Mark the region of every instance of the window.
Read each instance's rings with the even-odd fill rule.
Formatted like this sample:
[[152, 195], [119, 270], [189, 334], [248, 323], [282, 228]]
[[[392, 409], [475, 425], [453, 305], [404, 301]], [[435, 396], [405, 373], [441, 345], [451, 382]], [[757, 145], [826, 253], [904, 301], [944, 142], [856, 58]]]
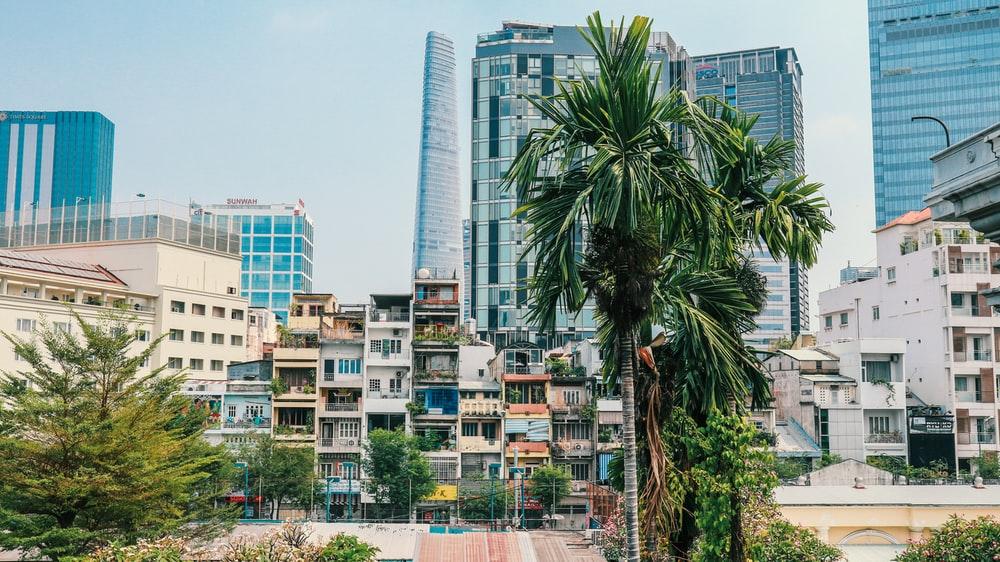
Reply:
[[868, 416], [868, 424], [869, 434], [886, 434], [890, 433], [889, 424], [889, 416]]
[[142, 342], [149, 341], [150, 337], [150, 332], [147, 330], [136, 330], [136, 339]]
[[848, 313], [844, 312], [839, 314], [839, 318], [840, 322], [840, 326], [847, 326], [848, 324]]
[[570, 463], [571, 471], [571, 478], [574, 480], [581, 480], [586, 481], [590, 479], [589, 468], [590, 468], [589, 464], [585, 463]]
[[189, 365], [191, 370], [199, 371], [203, 370], [203, 359], [195, 359], [193, 358], [189, 360]]
[[954, 386], [956, 391], [960, 392], [964, 392], [968, 390], [968, 378], [962, 377], [956, 377]]
[[887, 382], [891, 382], [891, 366], [889, 361], [862, 361], [862, 380], [865, 382], [877, 382], [882, 381]]
[[888, 267], [886, 271], [887, 271], [887, 281], [890, 283], [894, 282], [896, 278], [896, 269], [893, 265], [893, 267]]
[[482, 436], [486, 439], [492, 440], [497, 438], [497, 423], [484, 423], [482, 426]]
[[243, 336], [237, 335], [232, 335], [231, 338], [231, 345], [234, 346], [243, 346]]
[[240, 320], [241, 322], [244, 318], [244, 311], [241, 309], [232, 309], [231, 314], [231, 319], [236, 320]]
[[211, 360], [210, 365], [210, 370], [212, 371], [219, 372], [223, 371], [224, 367], [222, 360]]
[[880, 319], [880, 310], [878, 306], [873, 306], [872, 309], [872, 319], [876, 321]]
[[181, 301], [170, 301], [170, 311], [176, 313], [185, 313], [185, 303]]
[[204, 304], [192, 303], [192, 314], [194, 315], [205, 316], [206, 312], [206, 308]]
[[336, 360], [332, 359], [324, 359], [324, 366], [323, 370], [324, 374], [335, 374]]
[[342, 359], [338, 360], [338, 368], [337, 372], [340, 374], [361, 374], [361, 358], [356, 359]]
[[224, 345], [225, 339], [224, 334], [218, 333], [213, 333], [211, 336], [211, 343], [217, 345]]
[[236, 405], [228, 405], [227, 408], [227, 414], [228, 418], [235, 419], [237, 415], [237, 409]]
[[34, 332], [36, 327], [36, 321], [33, 319], [29, 319], [19, 318], [16, 322], [16, 327], [17, 331], [24, 332]]
[[358, 438], [360, 435], [360, 421], [355, 421], [341, 420], [338, 425], [338, 436], [341, 438]]
[[961, 308], [964, 304], [964, 296], [962, 293], [952, 292], [951, 295], [951, 306], [954, 308]]
[[471, 437], [478, 436], [478, 432], [479, 424], [476, 422], [462, 422], [462, 437]]
[[191, 342], [196, 343], [204, 343], [205, 339], [205, 333], [200, 331], [191, 331]]
[[381, 379], [369, 379], [369, 392], [381, 392]]
[[580, 404], [580, 394], [581, 394], [579, 390], [563, 390], [563, 399], [565, 404], [570, 405], [576, 405]]
[[140, 366], [141, 367], [148, 367], [150, 362], [150, 360], [149, 356], [145, 356], [142, 360]]
[[824, 316], [824, 326], [826, 330], [832, 329], [833, 323], [833, 319], [832, 315], [828, 315]]
[[168, 357], [167, 368], [177, 369], [181, 369], [183, 365], [183, 360], [179, 357]]
[[184, 341], [184, 334], [183, 330], [175, 329], [170, 329], [168, 339], [171, 341]]
[[212, 316], [215, 318], [225, 318], [225, 308], [223, 307], [212, 307]]
[[586, 440], [591, 438], [591, 423], [569, 423], [567, 424], [557, 424], [553, 426], [554, 436], [555, 440]]
[[402, 380], [398, 378], [393, 378], [389, 380], [389, 389], [390, 393], [398, 394], [402, 392]]
[[380, 353], [382, 348], [382, 340], [374, 339], [370, 341], [369, 348], [370, 353]]
[[68, 322], [53, 322], [53, 330], [57, 333], [70, 333], [71, 329], [71, 324]]

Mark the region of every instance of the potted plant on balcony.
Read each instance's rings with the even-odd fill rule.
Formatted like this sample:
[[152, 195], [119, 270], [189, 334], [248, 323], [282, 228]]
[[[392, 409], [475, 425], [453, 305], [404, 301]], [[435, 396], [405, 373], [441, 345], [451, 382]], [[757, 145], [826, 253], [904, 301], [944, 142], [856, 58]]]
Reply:
[[428, 411], [425, 404], [422, 400], [414, 400], [406, 403], [405, 407], [411, 416], [415, 416], [427, 414]]
[[522, 396], [521, 389], [513, 388], [507, 391], [507, 404], [516, 404], [520, 403]]

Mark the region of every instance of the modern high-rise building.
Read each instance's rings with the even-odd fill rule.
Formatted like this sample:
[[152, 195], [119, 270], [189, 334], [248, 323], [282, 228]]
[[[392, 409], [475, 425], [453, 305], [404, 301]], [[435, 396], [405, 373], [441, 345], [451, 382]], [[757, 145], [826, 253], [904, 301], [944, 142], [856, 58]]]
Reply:
[[100, 113], [77, 111], [40, 112], [35, 111], [0, 110], [0, 186], [4, 191], [4, 197], [0, 198], [0, 222], [31, 222], [36, 209], [49, 209], [55, 207], [79, 206], [85, 211], [90, 206], [102, 206], [111, 202], [114, 137], [114, 124]]
[[420, 145], [418, 182], [414, 228], [413, 253], [413, 271], [423, 268], [433, 271], [438, 275], [463, 276], [462, 220], [458, 164], [459, 156], [457, 134], [457, 91], [454, 48], [450, 38], [433, 31], [427, 34], [425, 52], [421, 138]]
[[462, 226], [463, 258], [463, 289], [463, 321], [468, 320], [471, 316], [471, 303], [470, 292], [468, 289], [471, 285], [471, 221], [468, 219], [462, 219]]
[[[557, 80], [565, 82], [586, 77], [594, 78], [598, 70], [593, 51], [575, 26], [559, 26], [505, 21], [500, 30], [479, 35], [472, 65], [472, 114], [470, 243], [471, 261], [469, 292], [471, 316], [476, 319], [479, 336], [499, 347], [518, 341], [533, 341], [546, 348], [593, 335], [595, 328], [592, 306], [587, 306], [575, 317], [565, 313], [558, 314], [555, 338], [539, 333], [537, 328], [528, 324], [527, 283], [534, 267], [530, 260], [520, 261], [527, 224], [523, 216], [511, 216], [517, 205], [514, 191], [500, 191], [501, 182], [530, 129], [551, 126], [523, 96], [555, 94]], [[676, 84], [694, 92], [687, 53], [666, 33], [651, 33], [648, 57], [663, 68], [660, 86], [664, 89]]]
[[923, 198], [930, 190], [932, 183], [932, 166], [929, 157], [946, 146], [946, 137], [941, 125], [930, 120], [911, 121], [916, 115], [940, 119], [950, 132], [951, 139], [962, 139], [1000, 120], [1000, 6], [997, 0], [868, 0], [876, 225], [881, 225], [906, 212], [924, 208]]
[[312, 217], [307, 214], [302, 200], [286, 204], [259, 204], [254, 198], [232, 198], [221, 204], [195, 206], [194, 213], [214, 222], [230, 220], [229, 230], [241, 233], [242, 274], [241, 279], [241, 295], [248, 299], [252, 307], [270, 308], [284, 325], [287, 321], [292, 293], [308, 293], [312, 291], [313, 273], [314, 225]]
[[[775, 136], [795, 142], [795, 150], [789, 172], [790, 177], [804, 174], [803, 125], [801, 87], [802, 72], [795, 50], [791, 48], [769, 47], [694, 57], [697, 96], [711, 95], [748, 113], [757, 115], [758, 119], [750, 134], [764, 143]], [[766, 249], [753, 252], [753, 259], [760, 272], [767, 277], [768, 301], [757, 321], [757, 330], [745, 338], [750, 345], [765, 347], [776, 339], [793, 336], [809, 331], [809, 292], [807, 271], [789, 260], [775, 260]]]

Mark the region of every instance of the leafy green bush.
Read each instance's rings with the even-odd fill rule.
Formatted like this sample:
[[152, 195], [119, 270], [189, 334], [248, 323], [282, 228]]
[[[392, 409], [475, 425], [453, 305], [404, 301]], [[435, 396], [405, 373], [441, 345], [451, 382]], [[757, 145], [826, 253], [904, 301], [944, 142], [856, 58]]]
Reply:
[[842, 559], [843, 553], [838, 549], [821, 541], [813, 532], [790, 523], [784, 520], [779, 519], [770, 523], [764, 531], [751, 539], [750, 559], [771, 562], [834, 562]]
[[1000, 559], [1000, 521], [990, 517], [983, 517], [973, 520], [964, 520], [957, 517], [953, 517], [941, 527], [932, 531], [931, 536], [923, 541], [912, 544], [896, 558], [896, 562], [991, 562]]

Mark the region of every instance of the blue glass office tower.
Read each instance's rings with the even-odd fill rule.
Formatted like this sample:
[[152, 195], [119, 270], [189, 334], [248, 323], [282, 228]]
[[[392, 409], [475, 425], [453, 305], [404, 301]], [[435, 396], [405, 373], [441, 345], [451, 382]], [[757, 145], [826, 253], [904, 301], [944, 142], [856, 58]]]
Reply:
[[215, 215], [216, 225], [228, 217], [230, 231], [240, 232], [242, 261], [241, 296], [248, 299], [251, 307], [270, 308], [283, 324], [287, 323], [289, 305], [294, 292], [312, 292], [313, 274], [314, 225], [301, 200], [293, 204], [260, 204], [253, 198], [235, 198], [227, 200], [226, 204], [197, 206], [195, 212]]
[[32, 209], [45, 209], [68, 206], [101, 206], [111, 202], [114, 137], [114, 124], [100, 113], [76, 111], [43, 112], [10, 110], [0, 110], [0, 185], [4, 190], [4, 197], [0, 198], [0, 221], [17, 222], [31, 221]]
[[[532, 260], [519, 261], [527, 226], [523, 216], [511, 216], [517, 204], [514, 191], [500, 191], [499, 186], [513, 159], [531, 129], [551, 126], [523, 96], [530, 95], [551, 95], [557, 92], [556, 79], [564, 82], [588, 76], [594, 78], [598, 70], [593, 52], [576, 27], [503, 21], [502, 29], [479, 35], [472, 65], [472, 114], [469, 307], [480, 337], [500, 347], [516, 341], [532, 341], [544, 347], [560, 346], [567, 341], [593, 336], [595, 329], [593, 305], [587, 305], [576, 317], [561, 311], [557, 314], [556, 335], [543, 334], [524, 320], [528, 310], [527, 282], [533, 272]], [[674, 84], [693, 90], [693, 77], [686, 52], [665, 32], [652, 33], [646, 55], [656, 64], [662, 64], [661, 89]]]
[[876, 225], [881, 225], [906, 212], [925, 208], [923, 198], [930, 190], [932, 183], [931, 155], [945, 147], [945, 137], [941, 126], [929, 120], [910, 121], [913, 116], [932, 116], [944, 121], [954, 142], [1000, 121], [1000, 3], [996, 0], [868, 0]]
[[459, 155], [457, 135], [457, 90], [454, 49], [451, 39], [432, 30], [426, 37], [423, 89], [422, 120], [413, 246], [413, 271], [425, 267], [438, 276], [464, 276], [462, 232], [462, 220], [458, 164]]
[[[805, 170], [804, 161], [801, 83], [802, 72], [795, 50], [790, 48], [770, 47], [694, 57], [697, 94], [713, 96], [748, 113], [757, 115], [758, 119], [750, 134], [765, 143], [776, 135], [796, 143], [789, 176], [802, 175]], [[769, 292], [767, 305], [757, 320], [757, 330], [745, 338], [752, 346], [767, 347], [773, 340], [793, 336], [809, 331], [809, 292], [807, 271], [788, 260], [776, 261], [766, 250], [754, 252], [753, 259], [760, 272], [766, 276]]]

